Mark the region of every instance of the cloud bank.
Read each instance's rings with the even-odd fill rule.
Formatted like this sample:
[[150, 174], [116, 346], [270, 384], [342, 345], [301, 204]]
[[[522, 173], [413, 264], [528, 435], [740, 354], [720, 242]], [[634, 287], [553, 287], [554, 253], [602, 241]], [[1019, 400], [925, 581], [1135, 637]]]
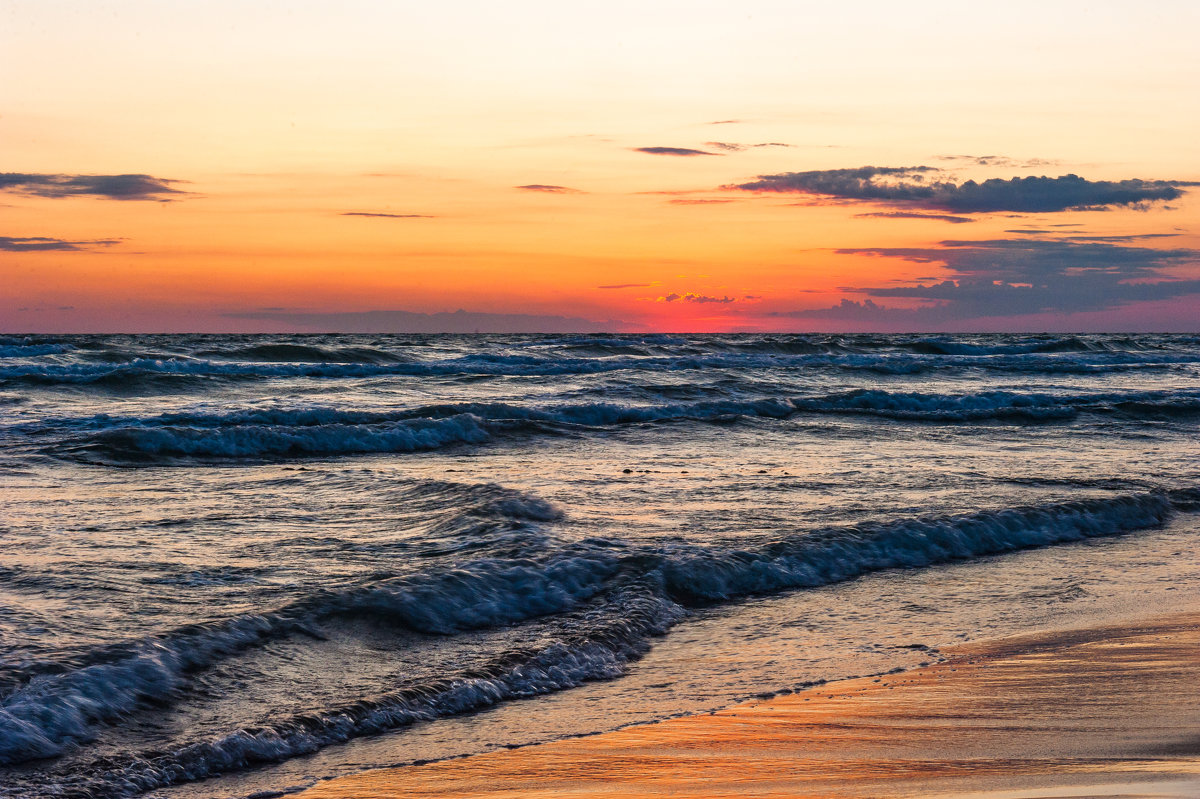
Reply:
[[[943, 265], [950, 273], [943, 281], [908, 286], [848, 287], [845, 291], [874, 298], [858, 301], [844, 298], [838, 306], [782, 313], [791, 317], [859, 321], [906, 321], [932, 323], [978, 318], [1109, 310], [1136, 302], [1171, 299], [1200, 293], [1200, 279], [1176, 276], [1171, 270], [1200, 266], [1200, 251], [1188, 248], [1151, 248], [1135, 242], [1162, 237], [1161, 233], [1142, 236], [1073, 236], [1050, 239], [947, 240], [932, 248], [847, 248], [837, 253], [897, 259], [915, 263]], [[902, 298], [927, 303], [919, 308], [893, 308], [874, 302], [886, 298]]]
[[165, 201], [187, 193], [170, 186], [181, 181], [154, 177], [143, 174], [94, 175], [45, 174], [35, 173], [0, 173], [0, 190], [46, 198], [61, 198], [81, 196], [93, 196], [116, 200], [154, 200]]
[[722, 187], [741, 191], [799, 194], [955, 213], [981, 213], [998, 212], [1041, 213], [1071, 210], [1092, 210], [1117, 206], [1136, 207], [1178, 199], [1184, 192], [1181, 187], [1196, 185], [1190, 182], [1134, 179], [1118, 181], [1091, 181], [1073, 174], [1057, 177], [1019, 177], [957, 183], [944, 179], [944, 173], [931, 166], [894, 167], [865, 166], [857, 168], [792, 172], [760, 176], [754, 181]]

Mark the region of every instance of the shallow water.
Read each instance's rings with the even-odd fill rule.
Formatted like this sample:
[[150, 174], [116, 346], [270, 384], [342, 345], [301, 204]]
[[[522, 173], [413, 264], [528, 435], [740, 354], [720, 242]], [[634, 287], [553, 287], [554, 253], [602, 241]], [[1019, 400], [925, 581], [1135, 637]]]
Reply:
[[1194, 555], [1200, 495], [1200, 338], [1141, 336], [260, 336], [10, 337], [0, 340], [0, 479], [0, 796], [246, 796], [357, 769], [560, 737], [720, 706], [755, 693], [912, 665], [938, 656], [922, 648], [1085, 619], [1195, 606], [1200, 573]]

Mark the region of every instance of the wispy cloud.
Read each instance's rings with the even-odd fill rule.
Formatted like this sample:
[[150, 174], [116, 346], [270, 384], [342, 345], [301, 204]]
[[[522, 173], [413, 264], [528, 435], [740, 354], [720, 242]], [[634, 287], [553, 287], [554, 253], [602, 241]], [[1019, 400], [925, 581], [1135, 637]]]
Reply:
[[954, 224], [970, 223], [976, 221], [969, 217], [942, 214], [898, 211], [891, 212], [877, 212], [856, 214], [855, 218], [883, 218], [906, 219], [922, 219], [942, 221]]
[[84, 196], [93, 196], [116, 200], [153, 200], [166, 201], [188, 193], [171, 186], [182, 181], [155, 177], [143, 174], [97, 175], [24, 173], [0, 173], [0, 190], [45, 198], [60, 198]]
[[623, 284], [615, 284], [598, 286], [595, 288], [607, 290], [633, 288], [644, 288], [653, 286], [653, 283], [625, 283]]
[[669, 204], [683, 205], [699, 205], [724, 204], [734, 202], [729, 198], [699, 198], [678, 197], [668, 200]]
[[775, 148], [788, 148], [793, 147], [793, 145], [777, 142], [770, 142], [747, 144], [733, 142], [713, 141], [707, 141], [704, 145], [728, 152], [741, 152], [749, 149], [770, 147]]
[[983, 166], [1014, 168], [1037, 168], [1055, 166], [1061, 163], [1059, 160], [1035, 158], [1031, 159], [1016, 159], [1005, 156], [989, 155], [983, 156], [961, 155], [941, 155], [935, 157], [939, 160], [967, 162], [974, 165]]
[[84, 251], [104, 247], [112, 246], [120, 243], [121, 239], [75, 240], [75, 241], [44, 237], [16, 237], [0, 236], [0, 251], [11, 252], [66, 251]]
[[550, 184], [527, 184], [514, 187], [514, 188], [526, 191], [547, 193], [564, 194], [574, 194], [583, 193], [581, 190], [563, 186]]
[[697, 149], [672, 147], [652, 146], [654, 147], [644, 147], [632, 148], [637, 152], [654, 155], [673, 156], [680, 157], [711, 156], [720, 155], [720, 154]]
[[400, 219], [424, 219], [437, 218], [433, 216], [425, 214], [401, 214], [378, 212], [342, 212], [340, 216]]
[[724, 187], [735, 190], [820, 196], [846, 200], [959, 213], [1017, 212], [1036, 213], [1106, 208], [1116, 206], [1145, 207], [1153, 203], [1177, 199], [1184, 194], [1182, 187], [1197, 185], [1191, 182], [1154, 180], [1091, 181], [1073, 174], [1057, 177], [1019, 177], [958, 183], [945, 179], [944, 172], [929, 166], [891, 167], [866, 166], [857, 168], [793, 172], [759, 176], [756, 180]]

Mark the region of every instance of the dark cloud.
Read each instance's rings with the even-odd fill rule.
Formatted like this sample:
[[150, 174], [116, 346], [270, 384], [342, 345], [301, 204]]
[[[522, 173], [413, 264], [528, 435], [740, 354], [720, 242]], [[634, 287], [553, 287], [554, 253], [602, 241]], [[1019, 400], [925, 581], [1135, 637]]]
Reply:
[[1116, 206], [1145, 207], [1152, 203], [1177, 199], [1184, 193], [1180, 187], [1196, 185], [1190, 182], [1133, 179], [1120, 181], [1091, 181], [1072, 174], [1059, 177], [1016, 177], [1009, 179], [969, 180], [961, 184], [946, 180], [940, 170], [929, 166], [895, 167], [868, 167], [785, 173], [759, 176], [755, 181], [723, 187], [729, 189], [822, 196], [852, 201], [866, 201], [906, 208], [919, 208], [958, 213], [983, 213], [1007, 211], [1033, 213], [1094, 209]]
[[601, 285], [596, 288], [600, 289], [610, 290], [613, 289], [638, 288], [651, 287], [654, 284], [646, 283], [626, 283], [622, 284]]
[[173, 196], [187, 194], [169, 185], [182, 181], [158, 178], [143, 174], [101, 175], [83, 175], [20, 173], [0, 173], [0, 191], [9, 191], [26, 195], [50, 198], [60, 198], [78, 196], [94, 196], [117, 200], [168, 200]]
[[640, 148], [632, 148], [637, 152], [654, 155], [677, 156], [687, 157], [698, 156], [712, 156], [720, 154], [701, 150], [687, 148], [669, 147], [638, 147]]
[[925, 182], [924, 173], [938, 173], [938, 168], [926, 166], [900, 167], [867, 167], [761, 175], [756, 181], [728, 186], [722, 188], [750, 191], [823, 195], [859, 200], [899, 200], [920, 199], [928, 196], [930, 185]]
[[534, 192], [553, 193], [583, 193], [580, 190], [564, 186], [549, 184], [528, 184], [526, 185], [516, 186], [517, 189]]
[[423, 214], [400, 214], [377, 212], [342, 212], [341, 216], [401, 219], [424, 219], [435, 218], [434, 216]]
[[1152, 234], [1133, 236], [1084, 236], [1049, 239], [945, 240], [937, 248], [848, 248], [836, 250], [840, 254], [863, 254], [926, 263], [942, 263], [961, 276], [1009, 282], [1036, 282], [1053, 276], [1095, 273], [1111, 274], [1123, 279], [1150, 276], [1165, 267], [1197, 262], [1198, 251], [1184, 248], [1166, 249], [1123, 245], [1133, 241], [1159, 237]]
[[697, 205], [724, 204], [734, 202], [729, 198], [698, 198], [677, 197], [667, 201], [670, 203], [680, 205]]
[[856, 301], [843, 298], [838, 305], [828, 308], [794, 311], [772, 312], [768, 316], [813, 319], [824, 319], [871, 324], [882, 321], [902, 321], [906, 320], [919, 321], [919, 316], [917, 310], [883, 307], [870, 300]]
[[732, 303], [736, 301], [735, 299], [727, 296], [721, 298], [691, 293], [686, 293], [682, 295], [676, 293], [672, 293], [665, 296], [658, 298], [658, 301], [670, 303], [673, 302], [685, 302], [701, 304], [717, 303], [724, 304]]
[[791, 312], [790, 316], [854, 321], [867, 319], [932, 323], [975, 318], [1108, 310], [1136, 302], [1168, 299], [1200, 293], [1200, 280], [1173, 277], [1169, 269], [1200, 265], [1200, 251], [1186, 248], [1163, 249], [1131, 244], [1138, 240], [1159, 238], [1161, 233], [1137, 236], [1076, 236], [1052, 239], [1006, 239], [971, 241], [949, 240], [930, 248], [856, 248], [837, 250], [841, 254], [866, 255], [923, 263], [940, 263], [951, 273], [940, 282], [903, 286], [846, 288], [850, 292], [877, 298], [903, 298], [928, 304], [916, 309], [886, 307], [869, 299], [861, 301], [844, 300], [832, 308]]
[[889, 218], [912, 219], [927, 219], [947, 222], [955, 224], [970, 223], [976, 221], [969, 217], [941, 214], [898, 211], [893, 212], [878, 212], [855, 214], [856, 218]]
[[121, 239], [109, 239], [70, 241], [61, 239], [44, 237], [16, 237], [0, 236], [0, 251], [13, 252], [60, 251], [81, 251], [110, 246], [120, 243]]
[[290, 328], [316, 332], [370, 333], [563, 333], [619, 332], [627, 326], [618, 321], [597, 322], [580, 318], [562, 316], [474, 312], [461, 309], [451, 313], [423, 313], [399, 310], [382, 310], [362, 312], [244, 311], [223, 314], [227, 318], [274, 322]]
[[744, 120], [738, 119], [728, 119], [722, 120], [713, 121], [707, 124], [714, 125], [739, 124]]

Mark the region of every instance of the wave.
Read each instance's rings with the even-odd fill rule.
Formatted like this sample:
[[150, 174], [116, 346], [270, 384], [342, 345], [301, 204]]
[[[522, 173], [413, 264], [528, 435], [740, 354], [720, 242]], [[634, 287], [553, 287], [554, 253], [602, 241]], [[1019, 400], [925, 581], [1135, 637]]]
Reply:
[[952, 516], [863, 525], [782, 538], [753, 549], [722, 551], [689, 548], [666, 561], [664, 572], [669, 593], [685, 603], [710, 602], [790, 588], [826, 585], [884, 569], [913, 568], [1161, 526], [1177, 506], [1167, 493], [1144, 493]]
[[331, 455], [387, 452], [394, 453], [425, 451], [458, 444], [483, 444], [491, 438], [477, 418], [467, 414], [442, 419], [417, 419], [385, 424], [330, 424], [303, 426], [268, 425], [238, 425], [214, 429], [195, 427], [126, 428], [101, 432], [85, 447], [110, 453], [135, 456], [157, 456], [235, 458], [293, 455]]
[[215, 624], [196, 626], [138, 644], [105, 650], [92, 657], [99, 662], [56, 674], [47, 666], [0, 700], [0, 765], [59, 755], [73, 744], [93, 740], [97, 724], [114, 721], [149, 702], [167, 702], [183, 688], [190, 673], [213, 665], [231, 654], [293, 632], [320, 636], [312, 626], [321, 620], [339, 616], [376, 617], [421, 633], [444, 634], [507, 624], [568, 610], [602, 592], [620, 565], [613, 559], [566, 555], [548, 563], [481, 560], [446, 573], [391, 579], [365, 589], [319, 594], [270, 614], [250, 615]]
[[619, 677], [629, 662], [645, 654], [650, 637], [662, 634], [684, 614], [664, 600], [643, 591], [631, 591], [594, 613], [607, 619], [598, 625], [584, 617], [581, 630], [536, 650], [511, 652], [449, 678], [354, 701], [337, 707], [185, 745], [166, 751], [158, 750], [124, 758], [108, 758], [81, 769], [76, 767], [56, 781], [58, 788], [68, 788], [80, 796], [95, 797], [129, 796], [259, 764], [281, 761], [355, 738], [393, 730], [422, 721], [480, 710], [508, 700], [531, 697], [578, 686], [586, 681]]
[[280, 633], [279, 621], [259, 616], [235, 620], [203, 634], [180, 633], [171, 644], [159, 641], [146, 642], [136, 655], [111, 663], [99, 663], [63, 673], [38, 675], [0, 700], [0, 766], [60, 755], [71, 745], [92, 740], [97, 723], [112, 721], [151, 701], [164, 700], [183, 686], [186, 672], [207, 666], [221, 657]]
[[1024, 393], [998, 390], [960, 395], [859, 389], [823, 397], [794, 400], [797, 410], [818, 413], [864, 414], [901, 420], [947, 422], [958, 422], [1015, 419], [1041, 421], [1070, 419], [1081, 413], [1123, 413], [1129, 416], [1157, 417], [1200, 413], [1200, 392], [1153, 391], [1118, 393], [1068, 394]]
[[193, 353], [193, 357], [204, 358], [212, 357], [234, 361], [248, 361], [294, 363], [347, 363], [383, 364], [406, 360], [398, 355], [377, 349], [365, 347], [321, 347], [313, 345], [288, 343], [270, 343], [223, 349], [202, 349]]
[[62, 384], [128, 386], [165, 381], [210, 380], [255, 380], [301, 378], [350, 379], [397, 377], [473, 377], [591, 375], [625, 371], [647, 373], [704, 370], [750, 371], [779, 369], [791, 371], [832, 370], [899, 375], [968, 370], [1023, 374], [1092, 373], [1170, 369], [1200, 363], [1200, 352], [1096, 352], [1052, 354], [996, 354], [914, 353], [906, 350], [887, 353], [808, 353], [809, 344], [800, 342], [798, 352], [755, 346], [722, 353], [639, 356], [620, 355], [591, 357], [490, 353], [480, 353], [438, 360], [404, 360], [380, 351], [347, 347], [338, 352], [302, 347], [308, 354], [294, 354], [285, 359], [280, 349], [294, 351], [295, 345], [265, 345], [253, 348], [261, 355], [238, 360], [195, 358], [128, 358], [123, 354], [99, 362], [25, 364], [0, 366], [0, 382], [54, 385]]
[[557, 690], [589, 680], [614, 677], [692, 608], [782, 590], [826, 585], [884, 569], [915, 568], [1162, 526], [1174, 511], [1195, 506], [1195, 489], [1142, 493], [952, 516], [910, 519], [789, 534], [736, 546], [701, 546], [678, 542], [636, 546], [621, 542], [584, 541], [566, 545], [543, 559], [477, 560], [448, 571], [390, 579], [356, 589], [315, 595], [274, 612], [181, 631], [104, 655], [103, 661], [59, 673], [35, 675], [0, 701], [0, 764], [52, 756], [95, 736], [97, 726], [117, 720], [149, 702], [170, 702], [186, 690], [190, 675], [236, 652], [288, 633], [320, 634], [320, 626], [342, 616], [380, 618], [419, 632], [449, 635], [465, 630], [508, 625], [543, 616], [561, 619], [560, 633], [536, 649], [506, 653], [484, 666], [283, 722], [239, 731], [171, 751], [149, 753], [87, 771], [93, 781], [101, 774], [104, 796], [127, 795], [223, 771], [315, 751], [326, 745], [436, 717], [466, 712], [513, 698]]
[[1032, 353], [1036, 354], [1051, 353], [1086, 352], [1107, 351], [1107, 347], [1100, 343], [1091, 343], [1077, 337], [1008, 344], [975, 344], [953, 339], [924, 339], [898, 344], [903, 348], [919, 354], [987, 356]]
[[627, 355], [640, 356], [649, 356], [658, 354], [698, 352], [703, 348], [696, 348], [688, 338], [663, 334], [649, 335], [626, 335], [616, 336], [590, 335], [559, 337], [532, 337], [523, 341], [514, 342], [520, 347], [541, 351], [556, 351], [599, 356]]
[[[685, 336], [646, 336], [625, 334], [620, 336], [584, 336], [530, 340], [527, 345], [539, 348], [577, 349], [583, 351], [661, 354], [672, 351], [689, 351], [694, 354], [725, 352], [804, 354], [841, 354], [858, 352], [891, 351], [919, 354], [984, 356], [1037, 353], [1108, 352], [1162, 347], [1155, 337], [1141, 337], [1101, 335], [1033, 336], [960, 335], [956, 336], [784, 334]], [[1191, 343], [1171, 336], [1172, 343]]]
[[856, 389], [827, 395], [644, 405], [585, 403], [535, 407], [496, 403], [464, 403], [422, 406], [398, 411], [354, 411], [326, 407], [253, 409], [220, 414], [176, 413], [150, 417], [95, 417], [57, 422], [72, 431], [66, 443], [54, 446], [57, 451], [83, 457], [93, 452], [133, 460], [162, 457], [248, 458], [418, 452], [463, 445], [483, 445], [500, 437], [521, 434], [560, 434], [625, 425], [688, 421], [725, 424], [743, 418], [784, 419], [800, 415], [866, 415], [902, 421], [937, 423], [1068, 421], [1083, 413], [1119, 415], [1135, 419], [1160, 419], [1200, 414], [1200, 392], [1154, 391], [1075, 394], [1026, 393], [1003, 391], [951, 394]]
[[744, 415], [783, 417], [795, 411], [788, 401], [765, 400], [745, 402], [717, 402], [652, 406], [625, 406], [601, 402], [543, 409], [496, 403], [469, 403], [427, 406], [398, 412], [355, 412], [330, 408], [268, 409], [220, 414], [172, 414], [140, 419], [114, 419], [98, 416], [76, 424], [102, 428], [64, 446], [65, 451], [81, 456], [94, 451], [134, 459], [158, 456], [232, 458], [423, 451], [464, 444], [484, 444], [497, 435], [527, 432], [555, 432], [570, 428], [586, 428], [687, 418], [711, 421]]
[[7, 344], [0, 342], [0, 358], [29, 358], [52, 354], [61, 354], [72, 349], [69, 345], [53, 343], [33, 343]]

